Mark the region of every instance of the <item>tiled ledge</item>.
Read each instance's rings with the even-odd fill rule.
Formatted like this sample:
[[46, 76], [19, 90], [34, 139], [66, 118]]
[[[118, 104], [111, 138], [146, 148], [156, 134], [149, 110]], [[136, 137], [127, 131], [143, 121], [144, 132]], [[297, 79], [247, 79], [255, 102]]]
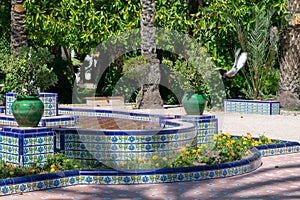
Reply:
[[252, 114], [271, 115], [275, 115], [280, 114], [280, 102], [274, 101], [266, 101], [252, 100], [232, 99], [225, 99], [224, 102], [224, 111], [227, 112], [235, 112], [247, 114]]
[[73, 170], [69, 171], [29, 176], [0, 180], [0, 196], [48, 189], [75, 185], [102, 184], [100, 185], [123, 184], [138, 184], [161, 183], [174, 182], [197, 181], [208, 179], [223, 178], [248, 173], [254, 171], [262, 165], [261, 156], [266, 156], [300, 152], [300, 144], [296, 142], [283, 141], [283, 143], [266, 145], [251, 148], [252, 155], [246, 159], [234, 162], [212, 165], [197, 166], [184, 168], [171, 168], [155, 170], [129, 170], [125, 171], [109, 170]]

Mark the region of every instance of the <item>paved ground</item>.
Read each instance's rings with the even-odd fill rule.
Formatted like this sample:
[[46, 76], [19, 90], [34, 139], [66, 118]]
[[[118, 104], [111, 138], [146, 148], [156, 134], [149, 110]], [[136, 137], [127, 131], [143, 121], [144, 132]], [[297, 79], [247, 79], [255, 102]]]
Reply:
[[[246, 199], [257, 200], [262, 199], [267, 200], [272, 199], [291, 200], [300, 199], [300, 153], [268, 157], [263, 158], [263, 165], [257, 170], [251, 173], [239, 176], [221, 179], [208, 180], [196, 182], [174, 183], [162, 184], [128, 185], [102, 186], [97, 185], [83, 186], [75, 186], [43, 191], [32, 192], [21, 195], [13, 195], [0, 198], [1, 199], [16, 199], [27, 200], [41, 199], [58, 200], [62, 199], [83, 200], [98, 199], [109, 200], [113, 199], [124, 200], [133, 200], [156, 199], [170, 200], [215, 199], [230, 200]], [[249, 115], [221, 113], [216, 113], [220, 124], [220, 130], [236, 135], [244, 134], [249, 131], [255, 136], [262, 134], [275, 139], [279, 139], [300, 141], [300, 114], [296, 113], [284, 112], [283, 114], [274, 116]], [[163, 113], [171, 115], [176, 113], [184, 114], [181, 108], [163, 110]]]

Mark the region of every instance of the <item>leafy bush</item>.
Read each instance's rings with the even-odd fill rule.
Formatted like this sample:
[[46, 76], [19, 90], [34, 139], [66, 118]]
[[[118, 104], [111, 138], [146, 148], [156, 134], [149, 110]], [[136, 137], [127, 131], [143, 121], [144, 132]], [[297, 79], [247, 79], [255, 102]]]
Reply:
[[42, 48], [34, 49], [30, 47], [23, 47], [19, 49], [19, 54], [18, 56], [13, 53], [12, 54], [0, 53], [0, 67], [2, 71], [6, 74], [5, 83], [5, 87], [2, 88], [7, 92], [16, 92], [20, 95], [37, 95], [39, 92], [39, 90], [43, 90], [48, 88], [53, 85], [57, 82], [57, 76], [53, 73], [52, 69], [48, 68], [47, 64], [53, 60], [53, 57], [47, 48]]

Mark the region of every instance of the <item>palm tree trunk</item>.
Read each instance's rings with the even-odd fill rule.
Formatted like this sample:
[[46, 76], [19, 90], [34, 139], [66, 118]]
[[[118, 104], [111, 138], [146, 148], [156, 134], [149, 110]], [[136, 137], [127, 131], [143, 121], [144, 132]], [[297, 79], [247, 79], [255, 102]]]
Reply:
[[287, 1], [287, 5], [290, 12], [291, 18], [290, 27], [287, 28], [281, 41], [281, 45], [280, 70], [280, 78], [277, 93], [277, 100], [280, 100], [281, 107], [291, 109], [300, 109], [299, 90], [299, 80], [300, 58], [300, 27], [299, 20], [297, 20], [297, 16], [295, 12], [299, 8], [299, 4], [298, 0], [291, 0]]
[[19, 48], [23, 46], [27, 46], [26, 26], [24, 22], [25, 16], [25, 10], [22, 4], [24, 0], [12, 0], [11, 3], [11, 50], [17, 54], [18, 54]]
[[141, 18], [141, 33], [142, 43], [141, 52], [144, 57], [151, 63], [145, 66], [145, 70], [147, 70], [146, 76], [142, 83], [137, 100], [137, 108], [161, 108], [163, 104], [162, 98], [161, 98], [159, 90], [159, 86], [161, 77], [159, 65], [159, 60], [157, 59], [155, 39], [155, 34], [154, 19], [156, 11], [155, 8], [155, 0], [141, 0], [142, 7]]

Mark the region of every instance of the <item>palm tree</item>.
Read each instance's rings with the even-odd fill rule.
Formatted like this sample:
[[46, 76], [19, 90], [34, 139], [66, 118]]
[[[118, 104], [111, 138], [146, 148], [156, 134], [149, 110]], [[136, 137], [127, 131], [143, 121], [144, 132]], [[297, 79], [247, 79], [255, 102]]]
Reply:
[[25, 10], [22, 4], [23, 4], [24, 0], [11, 0], [11, 50], [16, 53], [18, 53], [19, 48], [23, 46], [27, 46], [26, 27], [25, 22], [24, 24], [25, 14]]
[[299, 0], [287, 0], [287, 7], [289, 11], [291, 18], [290, 26], [287, 28], [281, 41], [281, 45], [282, 49], [281, 48], [280, 67], [280, 78], [277, 93], [277, 98], [280, 102], [281, 106], [282, 107], [290, 109], [300, 109], [299, 90], [299, 80], [300, 58], [300, 34], [299, 15], [295, 12], [299, 12], [300, 4]]
[[156, 52], [155, 35], [154, 19], [156, 11], [155, 8], [155, 0], [141, 0], [142, 7], [141, 16], [141, 37], [142, 41], [141, 52], [144, 57], [151, 63], [146, 66], [147, 75], [145, 77], [141, 86], [137, 100], [137, 108], [161, 108], [163, 104], [162, 98], [161, 98], [159, 90], [159, 85], [161, 77], [160, 72], [159, 63]]

